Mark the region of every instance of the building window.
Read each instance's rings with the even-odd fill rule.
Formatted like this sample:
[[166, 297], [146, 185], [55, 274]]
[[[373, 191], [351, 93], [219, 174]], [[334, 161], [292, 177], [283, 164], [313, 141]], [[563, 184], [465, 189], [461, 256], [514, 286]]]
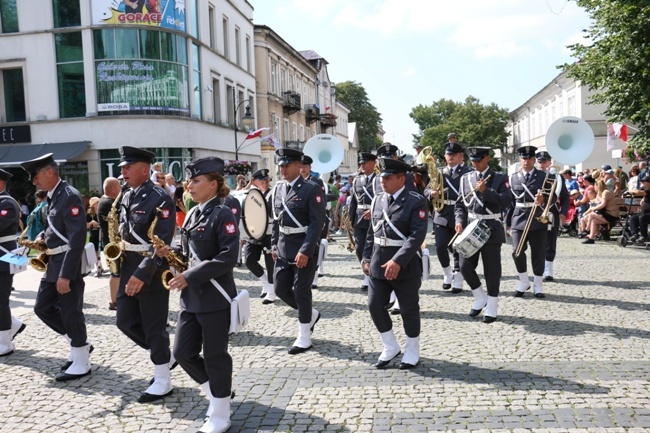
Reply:
[[229, 46], [229, 40], [228, 36], [229, 30], [229, 21], [228, 19], [225, 15], [223, 18], [223, 44], [224, 42], [223, 54], [226, 59], [230, 59]]
[[200, 119], [202, 118], [201, 76], [200, 63], [200, 51], [198, 45], [192, 43], [192, 78], [194, 86], [193, 93], [193, 117]]
[[210, 5], [209, 8], [208, 16], [209, 24], [209, 45], [211, 49], [215, 50], [216, 37], [215, 32], [215, 10], [214, 6]]
[[224, 126], [232, 126], [234, 121], [234, 107], [235, 109], [234, 100], [233, 86], [229, 83], [226, 87], [226, 95], [225, 97], [227, 102], [226, 107], [227, 105], [227, 125]]
[[80, 26], [81, 24], [79, 1], [77, 0], [53, 0], [54, 28], [59, 28]]
[[18, 24], [18, 18], [17, 13], [16, 0], [0, 0], [0, 33], [15, 33], [19, 31]]
[[305, 129], [303, 125], [300, 125], [300, 134], [299, 138], [301, 141], [305, 141], [304, 131]]
[[93, 31], [97, 90], [98, 115], [121, 114], [157, 114], [190, 116], [190, 104], [187, 41], [185, 37], [172, 33], [132, 28], [99, 29]]
[[277, 63], [275, 62], [271, 62], [270, 79], [271, 88], [270, 89], [270, 93], [273, 94], [277, 95], [278, 94], [277, 83]]
[[252, 72], [251, 50], [251, 43], [250, 36], [246, 36], [246, 69], [248, 72]]
[[289, 123], [288, 119], [285, 119], [284, 121], [284, 125], [283, 138], [285, 141], [285, 142], [290, 140], [290, 136]]
[[198, 39], [199, 31], [199, 25], [198, 14], [199, 16], [198, 8], [198, 4], [197, 0], [190, 0], [190, 19], [191, 23], [190, 28], [190, 33], [193, 37]]
[[59, 112], [61, 118], [85, 117], [86, 110], [85, 83], [83, 67], [83, 56], [81, 32], [72, 32], [70, 33], [60, 33], [55, 35], [56, 56], [57, 64], [57, 78], [59, 101]]
[[235, 60], [237, 65], [241, 67], [241, 48], [240, 31], [239, 27], [235, 27]]
[[220, 124], [221, 120], [221, 112], [220, 89], [220, 85], [219, 80], [213, 78], [212, 82], [213, 112], [213, 120], [215, 124]]
[[23, 74], [22, 68], [11, 69], [4, 69], [0, 70], [0, 74], [2, 77], [2, 81], [4, 97], [4, 102], [0, 115], [0, 123], [4, 117], [5, 123], [26, 121], [26, 113]]
[[286, 71], [283, 67], [281, 70], [280, 77], [280, 88], [282, 93], [283, 93], [287, 90], [286, 87]]

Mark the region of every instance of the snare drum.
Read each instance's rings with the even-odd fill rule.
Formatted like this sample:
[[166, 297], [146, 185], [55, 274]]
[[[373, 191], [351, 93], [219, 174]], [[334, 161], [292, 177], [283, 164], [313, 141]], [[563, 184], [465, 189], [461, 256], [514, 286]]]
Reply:
[[484, 220], [475, 220], [470, 223], [456, 239], [453, 244], [453, 248], [465, 257], [468, 258], [477, 253], [489, 239], [491, 235], [491, 230]]
[[244, 240], [261, 240], [266, 234], [268, 223], [268, 213], [264, 196], [257, 188], [253, 188], [242, 193], [239, 191], [232, 192], [233, 196], [239, 200], [241, 204], [240, 238]]

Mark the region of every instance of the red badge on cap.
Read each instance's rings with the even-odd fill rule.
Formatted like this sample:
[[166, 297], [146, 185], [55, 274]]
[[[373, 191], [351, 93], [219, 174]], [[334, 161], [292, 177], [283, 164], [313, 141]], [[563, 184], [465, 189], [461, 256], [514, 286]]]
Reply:
[[316, 199], [317, 203], [319, 203], [319, 205], [322, 201], [322, 197], [319, 195], [315, 197], [317, 198]]
[[235, 234], [236, 232], [236, 228], [234, 224], [235, 223], [228, 223], [225, 225], [226, 231], [229, 234]]
[[4, 209], [0, 211], [0, 216], [6, 216], [8, 214], [8, 210], [6, 209]]
[[77, 206], [73, 206], [71, 209], [71, 215], [75, 217], [79, 215], [80, 213], [80, 208]]
[[170, 213], [169, 209], [163, 209], [162, 214], [161, 212], [161, 217], [162, 219], [166, 219], [169, 218], [170, 214]]
[[231, 208], [232, 213], [235, 215], [237, 215], [238, 211], [238, 209], [236, 208]]
[[420, 210], [418, 215], [420, 219], [424, 219], [426, 218], [426, 214], [425, 210]]

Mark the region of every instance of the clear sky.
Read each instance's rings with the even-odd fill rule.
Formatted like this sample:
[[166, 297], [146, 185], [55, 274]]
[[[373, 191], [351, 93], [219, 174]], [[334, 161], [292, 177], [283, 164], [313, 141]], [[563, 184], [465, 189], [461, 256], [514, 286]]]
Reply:
[[329, 62], [328, 71], [333, 82], [356, 81], [363, 85], [372, 103], [382, 115], [385, 138], [405, 151], [411, 151], [413, 133], [417, 133], [417, 126], [409, 116], [411, 109], [419, 104], [428, 105], [443, 98], [462, 102], [469, 94], [479, 99], [484, 106], [493, 103], [509, 110], [516, 109], [559, 74], [558, 65], [572, 61], [567, 45], [584, 40], [582, 31], [590, 25], [587, 13], [570, 0], [249, 0], [254, 8], [254, 23], [269, 26], [297, 50], [314, 50]]

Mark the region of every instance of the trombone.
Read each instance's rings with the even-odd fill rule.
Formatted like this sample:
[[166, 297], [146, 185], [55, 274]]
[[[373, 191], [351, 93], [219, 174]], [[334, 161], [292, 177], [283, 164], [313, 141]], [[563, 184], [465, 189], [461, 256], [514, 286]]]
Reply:
[[[534, 219], [546, 225], [550, 220], [549, 214], [551, 205], [552, 205], [557, 183], [557, 176], [555, 176], [557, 170], [552, 166], [546, 173], [544, 180], [542, 184], [542, 188], [538, 191], [537, 195], [544, 195], [548, 196], [547, 203], [539, 217], [535, 217], [537, 209], [542, 207], [535, 201], [525, 225], [517, 248], [515, 252], [515, 258], [519, 257], [522, 251], [531, 226]], [[550, 179], [550, 175], [554, 175], [552, 179]]]

